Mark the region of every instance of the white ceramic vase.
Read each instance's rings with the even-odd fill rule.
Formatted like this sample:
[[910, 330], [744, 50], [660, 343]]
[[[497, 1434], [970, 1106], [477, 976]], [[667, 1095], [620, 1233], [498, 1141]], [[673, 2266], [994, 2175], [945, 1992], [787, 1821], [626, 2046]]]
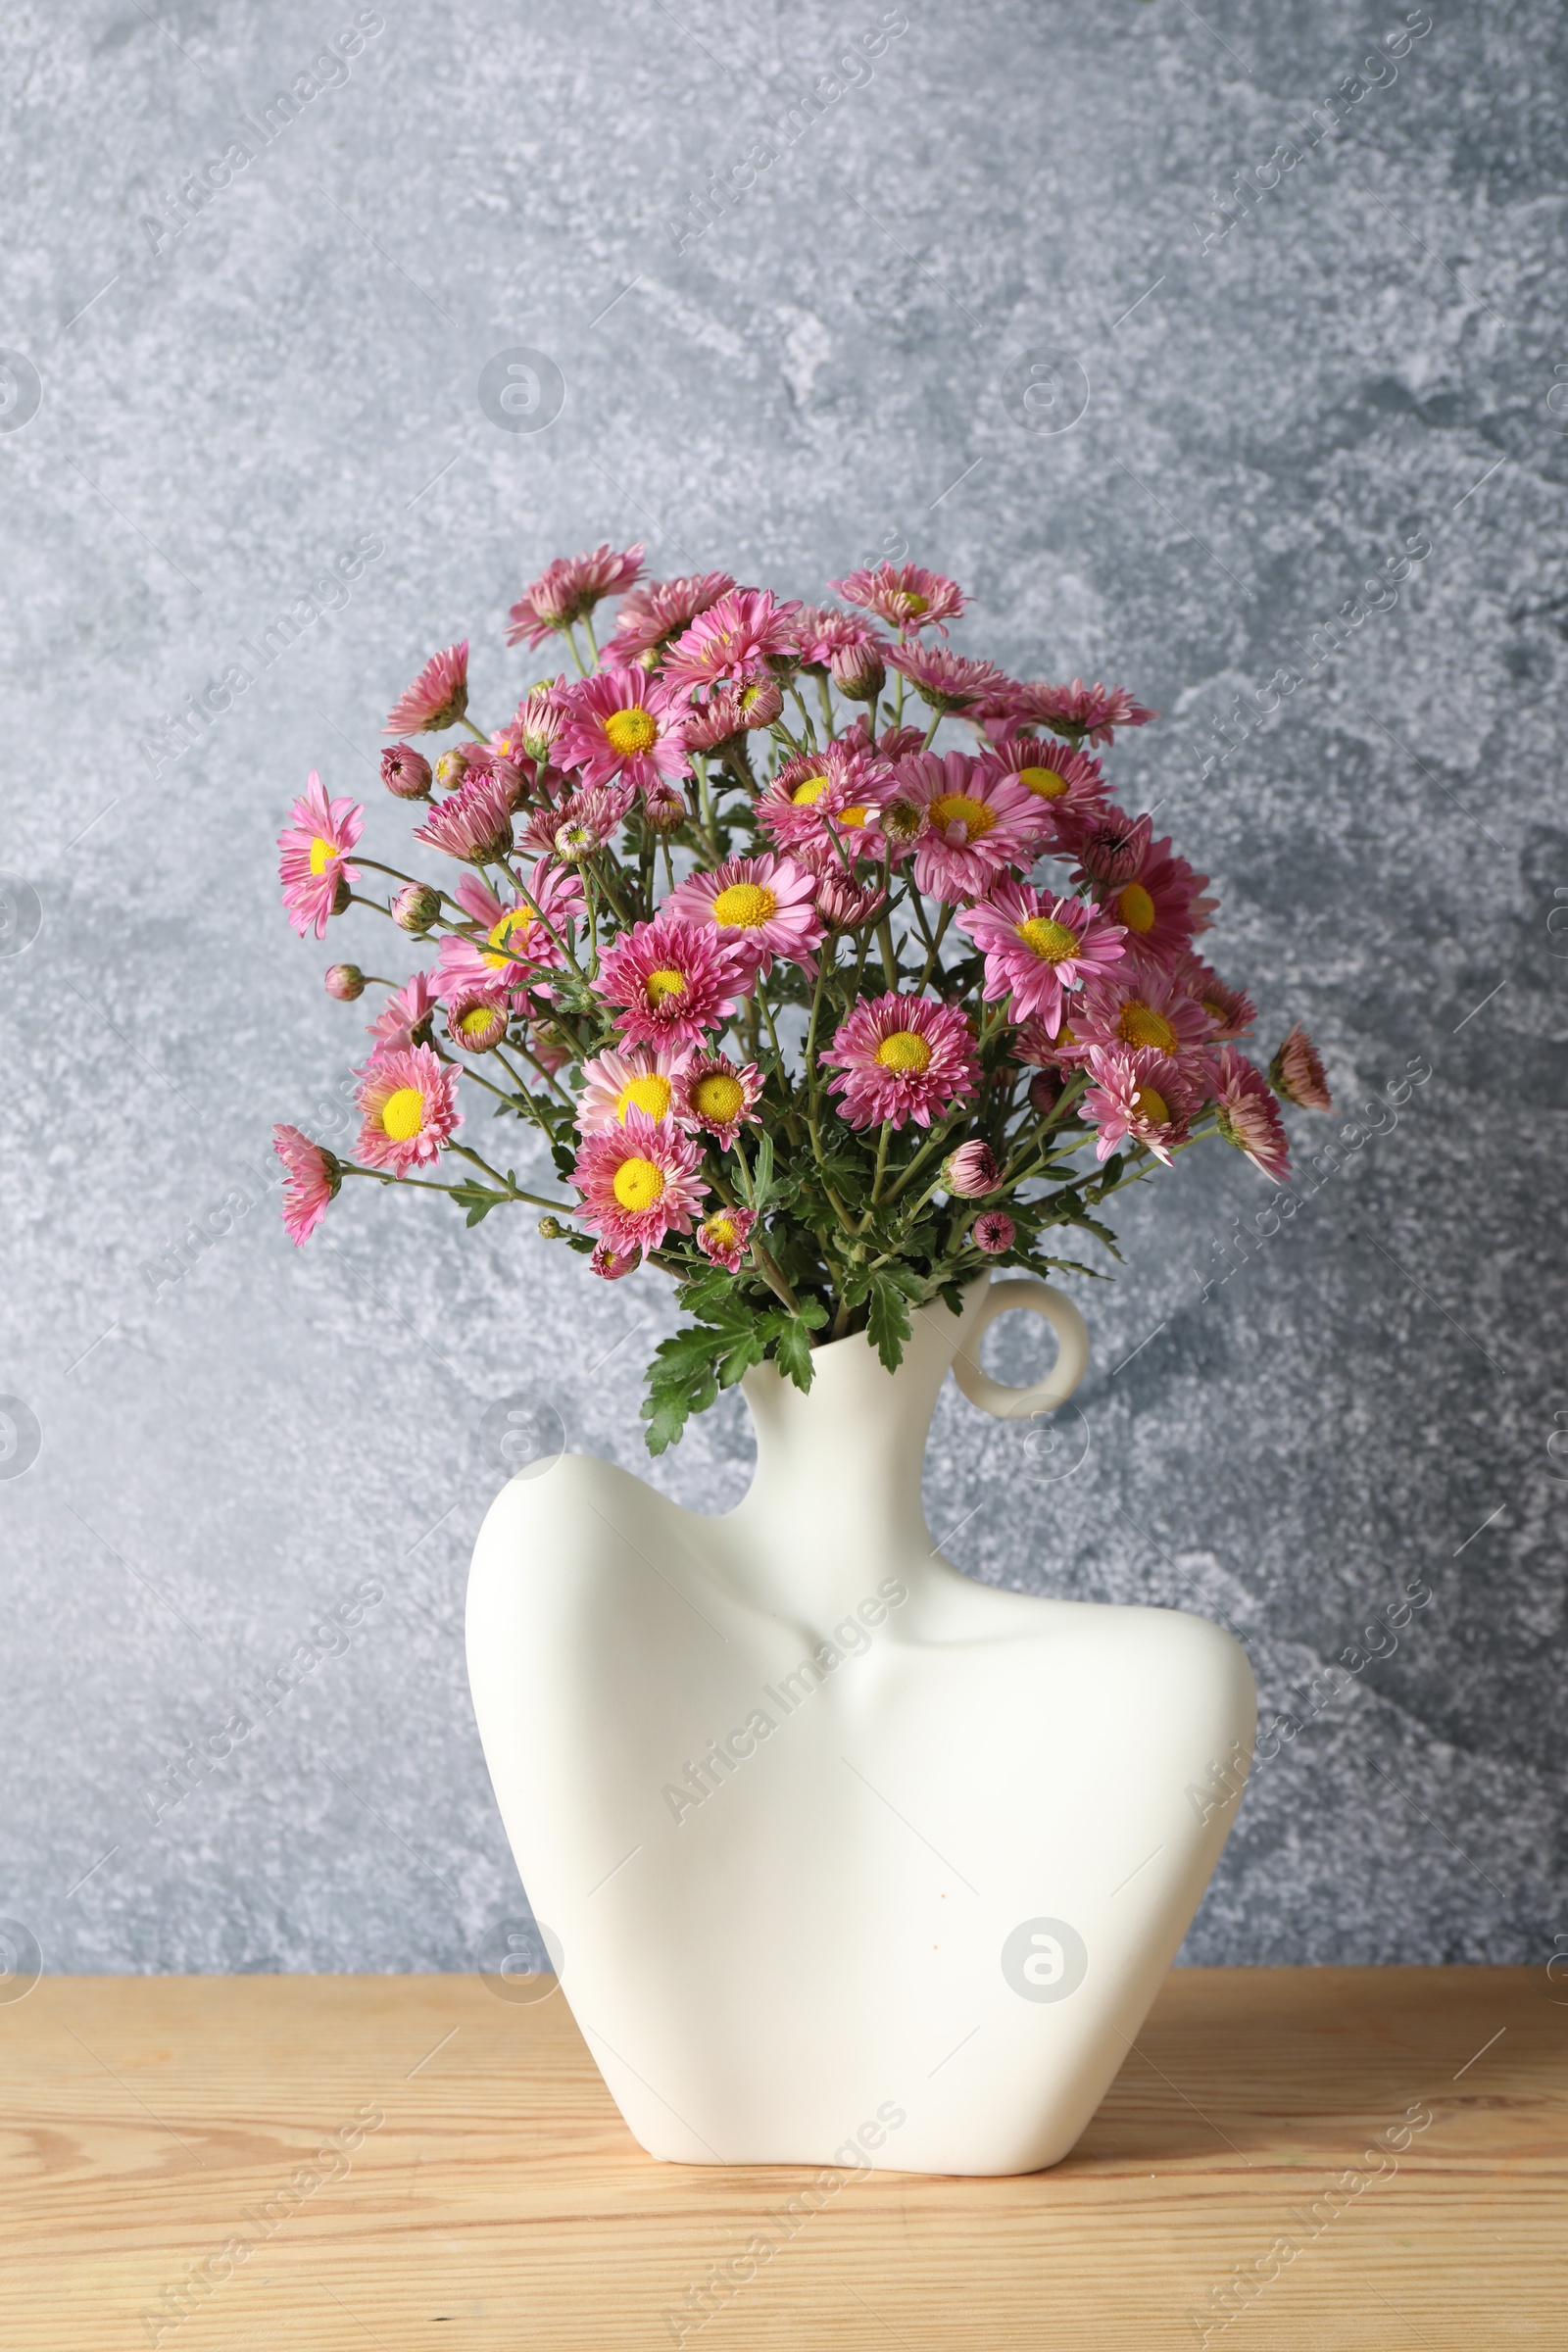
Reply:
[[[1193, 1798], [1251, 1750], [1255, 1696], [1245, 1653], [1209, 1621], [1164, 1609], [1074, 1603], [977, 1586], [938, 1555], [921, 1509], [921, 1464], [931, 1414], [950, 1363], [970, 1401], [1016, 1420], [1059, 1405], [1084, 1371], [1088, 1340], [1075, 1306], [1035, 1280], [980, 1281], [956, 1318], [938, 1303], [919, 1312], [902, 1368], [890, 1376], [860, 1336], [819, 1348], [808, 1396], [763, 1365], [744, 1379], [760, 1453], [751, 1491], [725, 1517], [693, 1515], [600, 1458], [565, 1455], [502, 1490], [477, 1538], [467, 1596], [468, 1669], [483, 1747], [523, 1886], [560, 1964], [562, 1988], [625, 2121], [650, 2154], [683, 2163], [857, 2165], [947, 2174], [1012, 2174], [1053, 2165], [1071, 2149], [1122, 2062], [1213, 1871], [1236, 1807]], [[1001, 1389], [979, 1368], [978, 1338], [993, 1315], [1018, 1305], [1046, 1316], [1059, 1335], [1053, 1377], [1031, 1390]]]

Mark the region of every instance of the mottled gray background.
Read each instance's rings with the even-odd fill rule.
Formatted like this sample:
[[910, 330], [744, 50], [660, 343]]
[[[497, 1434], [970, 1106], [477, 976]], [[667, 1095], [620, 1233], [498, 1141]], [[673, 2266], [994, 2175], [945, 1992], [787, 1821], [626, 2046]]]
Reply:
[[[1568, 369], [1562, 241], [1563, 23], [1547, 11], [1434, 1], [1430, 29], [1353, 104], [1344, 85], [1404, 15], [1392, 5], [912, 4], [882, 59], [681, 253], [668, 226], [881, 12], [686, 0], [404, 9], [176, 235], [164, 200], [311, 64], [355, 9], [112, 1], [7, 12], [3, 344], [32, 364], [4, 380], [5, 867], [36, 890], [42, 927], [6, 934], [2, 1388], [37, 1416], [39, 1456], [0, 1463], [6, 1608], [0, 1910], [31, 1926], [51, 1967], [81, 1970], [458, 1969], [520, 1898], [482, 1767], [464, 1678], [460, 1610], [468, 1545], [500, 1472], [478, 1437], [486, 1405], [517, 1390], [555, 1398], [573, 1444], [640, 1468], [639, 1370], [671, 1310], [657, 1279], [599, 1287], [518, 1214], [466, 1236], [454, 1212], [412, 1197], [346, 1198], [310, 1250], [289, 1249], [271, 1191], [173, 1281], [166, 1252], [262, 1165], [274, 1117], [306, 1123], [363, 1048], [363, 1016], [319, 992], [332, 955], [387, 953], [365, 916], [302, 947], [277, 908], [273, 837], [309, 767], [369, 801], [371, 846], [406, 838], [373, 771], [381, 716], [428, 650], [471, 632], [477, 710], [494, 723], [531, 668], [501, 645], [504, 609], [552, 553], [643, 536], [659, 572], [714, 564], [810, 596], [847, 564], [908, 547], [974, 594], [956, 642], [1029, 674], [1121, 678], [1166, 715], [1113, 755], [1126, 799], [1152, 801], [1224, 897], [1213, 952], [1278, 1029], [1299, 1013], [1323, 1043], [1350, 1144], [1277, 1236], [1259, 1239], [1264, 1184], [1233, 1154], [1194, 1155], [1126, 1208], [1127, 1270], [1086, 1297], [1096, 1366], [1053, 1451], [945, 1396], [929, 1463], [931, 1522], [974, 1575], [1066, 1593], [1204, 1607], [1242, 1632], [1269, 1710], [1287, 1709], [1412, 1577], [1434, 1599], [1260, 1774], [1186, 1950], [1198, 1960], [1539, 1960], [1565, 1926], [1558, 1838], [1568, 1383], [1560, 1361], [1568, 835], [1562, 812]], [[155, 1822], [147, 1796], [364, 1578], [385, 1586], [355, 1638]], [[485, 361], [520, 345], [551, 355], [566, 394], [547, 430], [504, 430], [476, 397]], [[652, 1477], [711, 1507], [743, 1491], [750, 1440], [733, 1398]], [[178, 757], [174, 715], [291, 608], [300, 634]], [[1314, 638], [1414, 533], [1431, 543], [1389, 610]], [[1312, 674], [1221, 760], [1215, 727], [1288, 663]], [[312, 583], [365, 536], [385, 542], [341, 609], [304, 624]], [[1289, 140], [1311, 150], [1227, 228], [1213, 206]], [[1359, 1143], [1353, 1115], [1416, 1063], [1432, 1075]], [[1022, 1378], [1032, 1341], [1006, 1333], [995, 1360]], [[1032, 414], [1005, 390], [1040, 364]]]

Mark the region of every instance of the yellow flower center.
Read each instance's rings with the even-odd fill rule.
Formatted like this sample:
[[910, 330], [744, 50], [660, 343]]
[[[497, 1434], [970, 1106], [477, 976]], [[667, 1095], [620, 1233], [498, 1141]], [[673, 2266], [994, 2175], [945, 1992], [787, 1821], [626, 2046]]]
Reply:
[[714, 920], [720, 926], [750, 929], [761, 927], [774, 915], [778, 901], [772, 891], [753, 883], [737, 883], [718, 893], [713, 902]]
[[651, 1005], [657, 1006], [667, 997], [683, 995], [686, 990], [686, 978], [680, 971], [672, 969], [658, 969], [648, 975], [645, 984], [646, 997]]
[[330, 842], [321, 837], [313, 837], [310, 855], [310, 872], [313, 877], [319, 877], [330, 862], [340, 855], [336, 847]]
[[1155, 906], [1150, 894], [1140, 883], [1134, 882], [1124, 887], [1117, 895], [1115, 903], [1117, 915], [1124, 925], [1140, 935], [1148, 934], [1155, 921]]
[[706, 1221], [706, 1230], [710, 1240], [723, 1250], [730, 1250], [737, 1247], [740, 1237], [737, 1227], [732, 1217], [722, 1214], [714, 1214]]
[[1146, 1085], [1136, 1090], [1132, 1102], [1132, 1107], [1139, 1116], [1152, 1123], [1167, 1126], [1170, 1122], [1170, 1112], [1165, 1100], [1155, 1088]]
[[867, 806], [857, 805], [845, 808], [839, 812], [839, 822], [847, 826], [858, 828], [864, 826], [869, 812]]
[[963, 843], [985, 837], [997, 823], [997, 811], [987, 804], [962, 794], [944, 794], [928, 804], [931, 822], [946, 836], [955, 825], [963, 828], [958, 839]]
[[889, 1034], [876, 1048], [874, 1059], [881, 1065], [899, 1072], [924, 1073], [931, 1063], [931, 1049], [925, 1038], [917, 1032], [900, 1029]]
[[814, 806], [830, 788], [830, 779], [824, 774], [815, 774], [805, 779], [796, 787], [791, 796], [792, 804], [798, 806]]
[[647, 752], [658, 739], [657, 722], [647, 710], [638, 706], [611, 712], [605, 722], [605, 732], [612, 749], [624, 758]]
[[405, 1087], [397, 1090], [388, 1098], [381, 1110], [380, 1121], [383, 1131], [391, 1140], [400, 1141], [409, 1140], [420, 1133], [424, 1123], [424, 1102], [420, 1090], [414, 1087]]
[[701, 1077], [692, 1090], [691, 1101], [700, 1115], [720, 1125], [727, 1124], [739, 1114], [744, 1105], [744, 1090], [736, 1078], [724, 1072], [715, 1072]]
[[665, 1189], [665, 1178], [657, 1164], [646, 1158], [630, 1157], [617, 1166], [612, 1182], [613, 1193], [620, 1207], [634, 1213], [644, 1211], [658, 1203]]
[[1075, 1048], [1078, 1042], [1066, 1021], [1061, 1021], [1054, 1041], [1057, 1048]]
[[656, 1120], [662, 1119], [669, 1109], [672, 1092], [669, 1080], [659, 1073], [634, 1077], [619, 1093], [615, 1107], [618, 1118], [624, 1124], [629, 1107], [636, 1107]]
[[1216, 998], [1200, 998], [1200, 1002], [1202, 1008], [1219, 1027], [1225, 1025], [1229, 1017], [1227, 1009]]
[[1030, 765], [1017, 770], [1017, 781], [1034, 796], [1047, 799], [1054, 799], [1065, 794], [1069, 788], [1065, 779], [1054, 770], [1041, 766]]
[[525, 946], [532, 917], [530, 910], [525, 907], [512, 907], [491, 928], [487, 935], [488, 945], [482, 959], [493, 967], [503, 967], [510, 958], [506, 951], [514, 941]]
[[485, 1034], [493, 1027], [496, 1015], [492, 1008], [485, 1005], [474, 1005], [461, 1015], [458, 1022], [458, 1028], [461, 1035], [470, 1040]]
[[1177, 1034], [1171, 1024], [1153, 1008], [1136, 1000], [1131, 1000], [1122, 1006], [1117, 1021], [1118, 1032], [1124, 1043], [1133, 1048], [1151, 1048], [1166, 1054], [1172, 1054], [1177, 1048]]
[[902, 595], [903, 604], [910, 616], [914, 616], [928, 610], [930, 600], [921, 593], [913, 591], [904, 591]]
[[1038, 958], [1054, 965], [1068, 959], [1079, 954], [1082, 944], [1079, 936], [1071, 927], [1050, 918], [1030, 917], [1015, 926], [1016, 934]]

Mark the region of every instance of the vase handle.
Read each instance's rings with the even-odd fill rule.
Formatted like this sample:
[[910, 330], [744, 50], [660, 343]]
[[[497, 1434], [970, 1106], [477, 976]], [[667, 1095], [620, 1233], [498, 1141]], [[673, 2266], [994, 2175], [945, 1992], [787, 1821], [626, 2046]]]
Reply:
[[[956, 1384], [969, 1402], [1001, 1419], [1017, 1420], [1050, 1411], [1063, 1403], [1080, 1382], [1089, 1362], [1089, 1336], [1083, 1317], [1070, 1298], [1037, 1278], [1025, 1276], [996, 1282], [989, 1289], [973, 1326], [952, 1366]], [[1046, 1380], [1023, 1388], [997, 1383], [981, 1368], [978, 1343], [996, 1316], [1015, 1309], [1033, 1312], [1053, 1325], [1059, 1346], [1055, 1365]]]

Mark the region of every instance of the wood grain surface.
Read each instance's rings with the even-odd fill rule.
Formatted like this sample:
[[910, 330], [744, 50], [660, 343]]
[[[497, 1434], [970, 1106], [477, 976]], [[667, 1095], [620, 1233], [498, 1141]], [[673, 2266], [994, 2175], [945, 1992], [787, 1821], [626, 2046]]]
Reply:
[[0, 2302], [5, 2346], [39, 2352], [162, 2346], [165, 2352], [436, 2347], [445, 2352], [634, 2352], [666, 2345], [925, 2352], [1008, 2345], [1114, 2352], [1211, 2344], [1232, 2352], [1568, 2346], [1568, 1990], [1535, 1970], [1429, 1969], [1174, 1971], [1104, 2104], [1073, 2156], [1050, 2173], [1004, 2180], [663, 2166], [644, 2157], [620, 2123], [559, 1993], [532, 2004], [502, 2001], [477, 1978], [49, 1979], [0, 2010]]

